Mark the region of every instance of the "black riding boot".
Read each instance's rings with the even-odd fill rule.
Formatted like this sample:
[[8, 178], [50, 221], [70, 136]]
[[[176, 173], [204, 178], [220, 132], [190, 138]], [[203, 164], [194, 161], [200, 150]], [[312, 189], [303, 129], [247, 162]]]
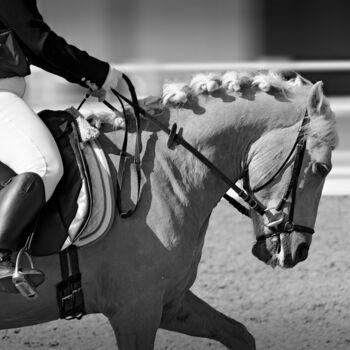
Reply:
[[[15, 270], [15, 266], [11, 259], [12, 252], [17, 251], [20, 244], [23, 245], [27, 237], [31, 234], [30, 225], [36, 217], [45, 203], [45, 191], [42, 179], [39, 175], [30, 172], [17, 175], [11, 178], [0, 192], [0, 291], [9, 292], [18, 292], [12, 281], [12, 276]], [[25, 279], [35, 287], [44, 282], [44, 276], [41, 271], [31, 268], [24, 268], [20, 270]]]

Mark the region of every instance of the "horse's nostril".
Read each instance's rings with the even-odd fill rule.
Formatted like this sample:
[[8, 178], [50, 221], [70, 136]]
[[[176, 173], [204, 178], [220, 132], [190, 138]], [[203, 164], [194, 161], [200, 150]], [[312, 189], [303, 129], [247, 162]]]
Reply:
[[260, 260], [266, 263], [270, 260], [272, 256], [266, 248], [266, 243], [264, 242], [256, 242], [252, 248], [252, 252], [254, 256], [255, 256]]
[[308, 253], [309, 247], [304, 243], [303, 243], [299, 245], [296, 252], [296, 258], [298, 262], [304, 261], [308, 257]]

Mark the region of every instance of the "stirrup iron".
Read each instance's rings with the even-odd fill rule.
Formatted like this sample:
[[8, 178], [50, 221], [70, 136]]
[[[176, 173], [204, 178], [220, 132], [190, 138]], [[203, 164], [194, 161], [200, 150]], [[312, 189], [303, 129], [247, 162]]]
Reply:
[[24, 273], [20, 271], [20, 267], [19, 266], [21, 259], [23, 255], [26, 256], [28, 261], [30, 265], [31, 270], [34, 270], [34, 267], [32, 259], [26, 248], [27, 247], [23, 247], [19, 252], [16, 259], [15, 270], [12, 277], [12, 281], [14, 285], [21, 295], [27, 299], [31, 300], [36, 299], [38, 298], [39, 294], [36, 289], [34, 285], [29, 281], [26, 279]]

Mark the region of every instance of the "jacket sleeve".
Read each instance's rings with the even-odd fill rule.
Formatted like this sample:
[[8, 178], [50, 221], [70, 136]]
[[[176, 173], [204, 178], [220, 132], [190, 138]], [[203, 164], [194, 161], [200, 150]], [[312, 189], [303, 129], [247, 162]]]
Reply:
[[39, 12], [36, 4], [36, 0], [0, 0], [0, 20], [7, 26], [13, 29], [19, 39], [24, 52], [31, 63], [50, 72], [58, 75], [72, 82], [85, 86], [84, 79], [89, 80], [101, 88], [107, 76], [109, 69], [109, 64], [91, 56], [86, 52], [80, 50], [74, 46], [69, 44], [61, 37], [55, 34], [45, 22]]

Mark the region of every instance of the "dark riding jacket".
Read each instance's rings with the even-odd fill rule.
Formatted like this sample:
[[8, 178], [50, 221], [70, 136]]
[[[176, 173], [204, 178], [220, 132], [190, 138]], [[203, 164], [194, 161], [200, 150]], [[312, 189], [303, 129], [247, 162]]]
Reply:
[[[86, 52], [80, 50], [74, 46], [69, 44], [61, 37], [55, 34], [44, 21], [37, 7], [36, 0], [0, 0], [0, 37], [4, 31], [6, 36], [7, 29], [12, 29], [14, 40], [6, 38], [0, 41], [0, 78], [5, 78], [15, 76], [24, 76], [30, 73], [29, 64], [35, 65], [47, 71], [60, 76], [71, 82], [86, 86], [83, 81], [88, 80], [101, 88], [107, 76], [109, 69], [109, 64], [91, 56]], [[10, 63], [18, 64], [21, 56], [25, 56], [27, 66], [25, 70], [21, 69], [15, 73], [13, 69], [9, 69]], [[17, 40], [18, 48], [12, 43]], [[14, 60], [10, 62], [8, 60]]]

